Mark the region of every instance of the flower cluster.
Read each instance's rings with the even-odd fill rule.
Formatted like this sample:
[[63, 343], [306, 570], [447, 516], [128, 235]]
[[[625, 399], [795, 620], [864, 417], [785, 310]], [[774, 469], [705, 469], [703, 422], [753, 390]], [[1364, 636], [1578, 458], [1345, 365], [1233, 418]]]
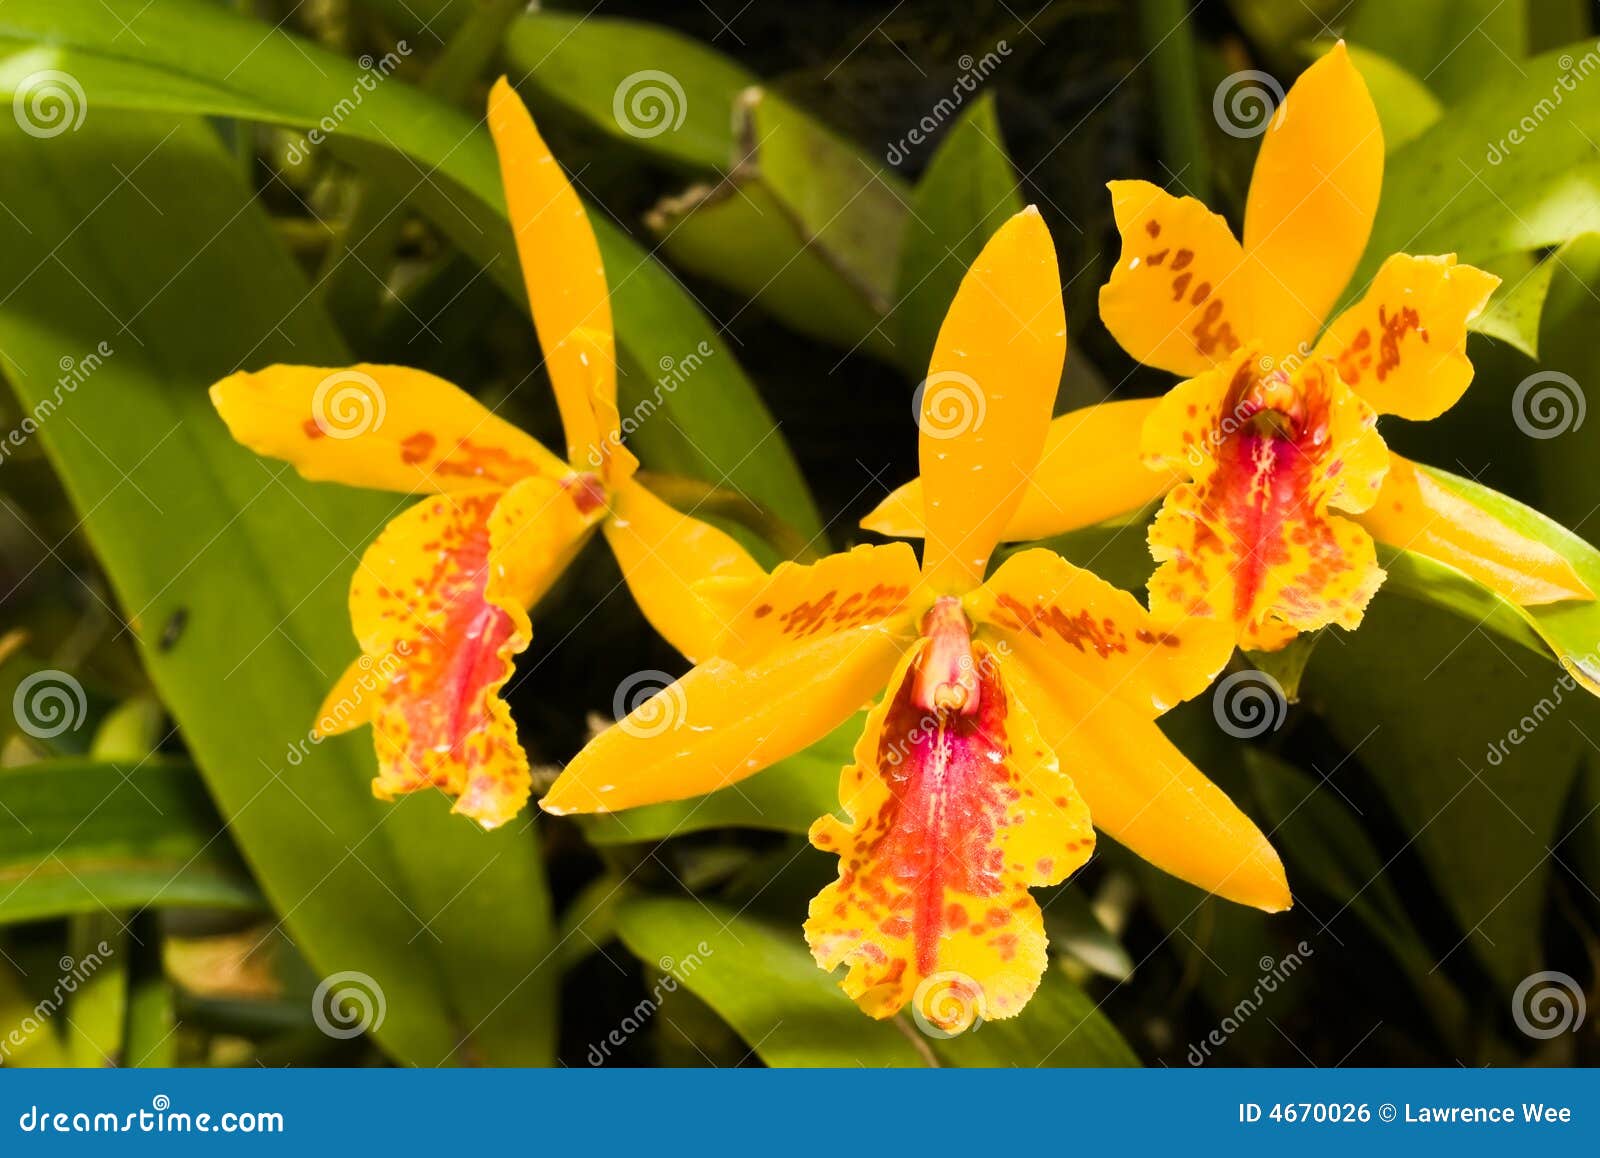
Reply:
[[[1376, 429], [1379, 414], [1431, 419], [1456, 402], [1471, 380], [1465, 332], [1498, 280], [1449, 256], [1390, 256], [1354, 305], [1336, 310], [1366, 245], [1382, 181], [1383, 137], [1366, 88], [1341, 44], [1303, 74], [1263, 138], [1240, 238], [1200, 203], [1133, 180], [1110, 186], [1123, 251], [1099, 301], [1105, 326], [1136, 359], [1183, 377], [1163, 399], [1109, 402], [1051, 420], [1068, 343], [1057, 257], [1042, 217], [1030, 207], [1000, 226], [966, 273], [937, 338], [927, 381], [959, 380], [975, 390], [982, 416], [953, 434], [940, 423], [938, 390], [919, 395], [921, 472], [862, 522], [869, 531], [923, 542], [871, 545], [766, 572], [727, 534], [676, 511], [642, 485], [620, 435], [612, 327], [604, 269], [581, 203], [509, 86], [497, 84], [488, 110], [532, 307], [568, 439], [564, 460], [448, 384], [414, 369], [366, 365], [346, 370], [283, 366], [232, 376], [212, 389], [217, 408], [241, 443], [292, 463], [307, 477], [423, 495], [368, 548], [351, 584], [350, 612], [361, 655], [329, 699], [363, 705], [339, 726], [374, 725], [380, 796], [439, 786], [486, 827], [517, 815], [529, 795], [530, 773], [501, 691], [531, 637], [528, 611], [598, 528], [648, 619], [696, 666], [572, 758], [540, 803], [549, 814], [605, 812], [715, 792], [815, 743], [867, 704], [873, 705], [839, 785], [840, 812], [812, 825], [811, 844], [838, 857], [838, 877], [813, 900], [804, 931], [816, 959], [871, 1016], [892, 1016], [932, 981], [956, 976], [989, 1017], [1011, 1017], [1029, 1001], [1047, 967], [1043, 917], [1030, 889], [1063, 882], [1091, 858], [1097, 830], [1207, 892], [1273, 912], [1292, 903], [1283, 867], [1264, 834], [1161, 733], [1158, 716], [1207, 688], [1237, 647], [1268, 652], [1330, 624], [1353, 630], [1382, 579], [1375, 543], [1399, 545], [1446, 563], [1522, 606], [1594, 597], [1568, 563], [1390, 451]], [[1000, 543], [1041, 539], [1160, 502], [1147, 534], [1156, 568], [1145, 603], [1039, 546], [990, 561]], [[354, 437], [331, 432], [321, 413], [331, 376], [374, 394], [380, 418]], [[381, 663], [377, 693], [350, 697], [347, 688]], [[666, 695], [676, 727], [654, 727]]]

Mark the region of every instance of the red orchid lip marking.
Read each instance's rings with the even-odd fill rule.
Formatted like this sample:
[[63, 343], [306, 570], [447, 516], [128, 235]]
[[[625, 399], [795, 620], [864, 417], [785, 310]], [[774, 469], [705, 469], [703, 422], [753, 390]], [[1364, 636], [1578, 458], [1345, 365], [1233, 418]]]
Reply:
[[971, 715], [978, 711], [980, 700], [979, 682], [973, 658], [970, 623], [955, 596], [940, 596], [922, 619], [921, 630], [928, 644], [916, 673], [912, 696], [913, 702], [925, 711]]

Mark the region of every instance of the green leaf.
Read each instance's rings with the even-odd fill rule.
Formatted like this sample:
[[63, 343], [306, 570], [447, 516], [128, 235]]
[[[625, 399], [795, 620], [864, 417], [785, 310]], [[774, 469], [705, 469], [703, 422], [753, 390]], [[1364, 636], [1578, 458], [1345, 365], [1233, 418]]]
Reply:
[[1525, 0], [1411, 0], [1401, 5], [1388, 0], [1362, 0], [1349, 22], [1348, 37], [1354, 43], [1384, 54], [1451, 103], [1476, 93], [1486, 84], [1522, 77], [1518, 64], [1528, 52], [1528, 6]]
[[[1539, 328], [1540, 371], [1547, 375], [1546, 387], [1555, 390], [1548, 399], [1565, 404], [1551, 411], [1554, 416], [1570, 415], [1570, 421], [1533, 424], [1546, 437], [1532, 446], [1531, 462], [1539, 485], [1539, 505], [1557, 520], [1592, 538], [1600, 536], [1600, 523], [1595, 520], [1595, 463], [1600, 452], [1600, 415], [1581, 414], [1575, 409], [1600, 381], [1600, 354], [1594, 341], [1600, 321], [1600, 305], [1593, 296], [1600, 288], [1600, 233], [1590, 232], [1574, 238], [1541, 265], [1549, 270], [1547, 295]], [[1571, 386], [1553, 376], [1565, 374]]]
[[1448, 610], [1480, 629], [1490, 631], [1548, 659], [1549, 653], [1540, 636], [1530, 627], [1522, 609], [1450, 566], [1427, 557], [1380, 543], [1377, 547], [1378, 561], [1387, 573], [1381, 589], [1391, 595], [1402, 596]]
[[1284, 850], [1293, 873], [1304, 873], [1322, 891], [1355, 914], [1390, 952], [1429, 1010], [1437, 1026], [1451, 1043], [1464, 1041], [1467, 1026], [1465, 1005], [1459, 992], [1436, 967], [1436, 958], [1416, 929], [1402, 899], [1384, 873], [1388, 866], [1328, 776], [1319, 781], [1264, 749], [1252, 746], [1243, 753], [1255, 794], [1270, 821], [1275, 843]]
[[[311, 43], [201, 0], [111, 0], [93, 10], [47, 0], [9, 0], [0, 10], [0, 94], [10, 96], [27, 76], [44, 68], [68, 72], [80, 83], [95, 110], [122, 107], [232, 116], [307, 129], [327, 119], [336, 124], [326, 143], [363, 142], [406, 154], [400, 189], [452, 239], [520, 300], [522, 291], [492, 143], [481, 119], [470, 117], [392, 77], [376, 81], [349, 61]], [[734, 484], [809, 536], [821, 523], [787, 446], [774, 433], [773, 420], [720, 336], [675, 279], [598, 210], [589, 213], [608, 270], [620, 356], [634, 371], [632, 405], [649, 396], [670, 421], [643, 422], [641, 433], [671, 425], [689, 448], [681, 461], [650, 461], [656, 468], [690, 474], [717, 485]], [[652, 389], [659, 371], [705, 349], [695, 373], [667, 388]], [[137, 19], [139, 40], [120, 34], [120, 24]]]
[[739, 160], [725, 180], [661, 202], [645, 221], [669, 257], [681, 267], [736, 289], [803, 334], [844, 347], [862, 346], [886, 358], [894, 356], [892, 342], [879, 325], [891, 309], [910, 192], [892, 171], [861, 153], [770, 91], [757, 87], [742, 93], [734, 110]]
[[617, 929], [625, 945], [642, 962], [653, 999], [670, 1004], [670, 988], [682, 984], [724, 1018], [768, 1065], [797, 1067], [925, 1066], [929, 1057], [921, 1042], [913, 1042], [899, 1023], [874, 1020], [861, 1012], [838, 986], [837, 979], [818, 968], [808, 952], [798, 920], [783, 930], [734, 911], [692, 900], [643, 898], [628, 901], [617, 912]]
[[838, 810], [839, 773], [852, 759], [853, 749], [864, 728], [865, 714], [859, 712], [817, 743], [747, 779], [707, 795], [610, 814], [577, 818], [588, 840], [597, 844], [651, 842], [709, 829], [741, 827], [804, 834], [818, 817]]
[[[1431, 478], [1491, 514], [1519, 534], [1547, 546], [1566, 559], [1590, 589], [1600, 593], [1600, 552], [1576, 535], [1538, 511], [1474, 481], [1431, 467], [1421, 467]], [[1546, 644], [1563, 667], [1600, 696], [1600, 601], [1569, 600], [1540, 606], [1524, 607], [1490, 596], [1520, 617]]]
[[1482, 262], [1499, 255], [1559, 244], [1592, 227], [1591, 210], [1600, 191], [1600, 165], [1592, 142], [1600, 135], [1600, 88], [1581, 78], [1600, 67], [1600, 55], [1588, 41], [1522, 62], [1521, 73], [1479, 85], [1423, 134], [1387, 159], [1379, 210], [1365, 256], [1351, 283], [1351, 297], [1362, 289], [1385, 258], [1396, 251], [1418, 254], [1457, 253], [1464, 262]]
[[1056, 968], [1046, 972], [1037, 992], [1019, 1014], [1010, 1019], [985, 1021], [952, 1038], [933, 1038], [932, 1049], [946, 1064], [968, 1067], [1126, 1067], [1139, 1065], [1139, 1059], [1092, 999]]
[[1255, 669], [1264, 673], [1276, 684], [1288, 702], [1292, 704], [1298, 701], [1300, 683], [1313, 653], [1326, 630], [1301, 633], [1279, 650], [1267, 652], [1253, 651], [1245, 652], [1244, 656]]
[[0, 924], [154, 906], [192, 906], [235, 909], [260, 908], [265, 902], [229, 839], [198, 775], [187, 765], [156, 760], [115, 764], [63, 759], [0, 770]]
[[1117, 936], [1107, 928], [1080, 888], [1071, 884], [1058, 890], [1047, 899], [1041, 898], [1041, 906], [1051, 948], [1087, 967], [1094, 972], [1120, 982], [1126, 981], [1134, 974], [1135, 964]]
[[671, 29], [633, 20], [553, 12], [531, 12], [513, 24], [504, 49], [515, 76], [525, 77], [537, 112], [543, 103], [557, 103], [578, 113], [606, 133], [685, 167], [723, 171], [735, 160], [734, 107], [739, 94], [759, 79], [727, 56]]
[[[667, 27], [630, 19], [533, 9], [512, 23], [503, 47], [508, 72], [525, 88], [536, 115], [554, 107], [578, 116], [609, 135], [684, 168], [723, 171], [734, 158], [733, 106], [739, 93], [760, 79], [724, 53]], [[453, 33], [473, 12], [475, 0], [362, 0], [363, 5], [381, 11], [390, 25], [416, 40]]]
[[1457, 924], [1461, 939], [1441, 954], [1447, 963], [1456, 952], [1475, 954], [1505, 990], [1541, 965], [1540, 930], [1557, 821], [1587, 742], [1556, 715], [1584, 719], [1600, 714], [1600, 707], [1551, 667], [1521, 662], [1474, 627], [1439, 609], [1416, 606], [1380, 588], [1359, 629], [1342, 639], [1344, 646], [1323, 648], [1308, 674], [1304, 696], [1388, 800], [1410, 841], [1406, 851], [1420, 857]]
[[[1354, 45], [1349, 49], [1351, 58], [1366, 84], [1377, 111], [1382, 129], [1386, 153], [1392, 153], [1418, 136], [1439, 119], [1443, 112], [1443, 105], [1430, 89], [1413, 73], [1380, 52]], [[1317, 43], [1316, 50], [1319, 55], [1331, 49], [1335, 41], [1325, 40]]]
[[1538, 358], [1541, 319], [1553, 275], [1565, 259], [1560, 255], [1566, 251], [1565, 246], [1557, 255], [1535, 262], [1520, 252], [1480, 261], [1481, 268], [1502, 278], [1502, 289], [1494, 295], [1487, 307], [1469, 323], [1469, 329], [1508, 343], [1530, 358]]
[[129, 927], [129, 984], [123, 1040], [123, 1064], [127, 1066], [169, 1068], [177, 1063], [176, 987], [166, 976], [163, 958], [164, 941], [159, 921], [154, 913], [145, 912], [134, 915]]
[[75, 1068], [96, 1068], [114, 1065], [122, 1052], [130, 973], [128, 962], [130, 942], [123, 918], [109, 910], [78, 914], [67, 921], [67, 953], [60, 963], [64, 973], [85, 972], [92, 961], [94, 970], [72, 993], [67, 1003], [63, 1032], [71, 1062]]
[[989, 239], [1007, 219], [1023, 208], [1023, 198], [1005, 149], [993, 95], [986, 94], [969, 107], [938, 146], [912, 196], [896, 287], [899, 364], [919, 380], [925, 373], [938, 332], [964, 274]]
[[[9, 258], [0, 286], [0, 341], [7, 375], [25, 409], [57, 402], [38, 431], [136, 635], [153, 682], [178, 724], [235, 839], [304, 953], [323, 973], [365, 972], [384, 990], [388, 1016], [373, 1031], [393, 1056], [423, 1065], [470, 1059], [530, 1064], [550, 1059], [553, 977], [535, 970], [549, 948], [549, 900], [531, 827], [486, 834], [447, 813], [441, 796], [419, 797], [391, 807], [372, 799], [372, 740], [366, 731], [316, 745], [307, 735], [321, 696], [356, 651], [346, 625], [345, 590], [354, 556], [406, 500], [303, 482], [286, 466], [262, 461], [232, 441], [210, 405], [205, 389], [245, 361], [344, 362], [345, 352], [208, 126], [194, 117], [131, 114], [98, 104], [80, 129], [46, 140], [18, 132], [0, 137], [0, 243]], [[63, 358], [74, 358], [81, 381], [56, 399]]]

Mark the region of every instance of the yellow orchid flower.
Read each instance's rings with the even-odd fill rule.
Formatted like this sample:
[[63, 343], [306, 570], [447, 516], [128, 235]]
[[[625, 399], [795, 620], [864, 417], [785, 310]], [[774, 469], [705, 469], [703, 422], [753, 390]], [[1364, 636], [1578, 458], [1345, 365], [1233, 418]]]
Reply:
[[[1382, 579], [1374, 539], [1435, 557], [1523, 606], [1594, 597], [1566, 559], [1440, 487], [1387, 447], [1375, 429], [1380, 412], [1418, 421], [1438, 416], [1463, 394], [1473, 374], [1465, 349], [1468, 322], [1483, 308], [1499, 279], [1447, 256], [1390, 256], [1363, 297], [1317, 334], [1363, 254], [1378, 203], [1384, 152], [1381, 128], [1364, 82], [1341, 42], [1300, 76], [1265, 132], [1249, 191], [1242, 245], [1223, 220], [1194, 199], [1174, 197], [1146, 181], [1116, 181], [1109, 186], [1123, 251], [1100, 297], [1101, 318], [1126, 351], [1144, 363], [1188, 377], [1161, 399], [1115, 402], [1064, 415], [1052, 424], [1043, 462], [1003, 537], [1026, 540], [1062, 533], [1165, 498], [1148, 538], [1159, 567], [1149, 583], [1152, 612], [1214, 616], [1231, 621], [1241, 647], [1274, 651], [1301, 633], [1332, 624], [1354, 629]], [[920, 535], [920, 481], [893, 493], [862, 525], [897, 537]]]
[[[1290, 905], [1281, 862], [1257, 827], [1167, 741], [1154, 721], [1162, 711], [1206, 687], [1232, 651], [1231, 633], [1214, 620], [1167, 624], [1149, 614], [1136, 599], [1041, 548], [1013, 555], [984, 582], [986, 564], [1040, 455], [1065, 356], [1066, 334], [1056, 255], [1042, 218], [1030, 207], [996, 232], [966, 275], [939, 334], [921, 404], [920, 456], [925, 475], [927, 539], [920, 569], [909, 545], [861, 546], [810, 565], [782, 564], [767, 578], [707, 580], [698, 585], [729, 612], [729, 628], [708, 660], [595, 739], [571, 762], [540, 803], [552, 813], [603, 812], [706, 793], [736, 782], [817, 741], [881, 692], [839, 787], [845, 819], [826, 815], [811, 828], [811, 843], [840, 857], [840, 876], [813, 901], [805, 933], [821, 968], [849, 967], [842, 986], [871, 1016], [889, 1017], [909, 1001], [934, 1022], [980, 1003], [985, 1017], [1014, 1016], [1034, 992], [1047, 963], [1041, 914], [1028, 889], [1061, 882], [1090, 858], [1096, 826], [1164, 869], [1217, 894], [1274, 912]], [[970, 406], [967, 430], [945, 426], [954, 402]]]
[[234, 437], [255, 452], [288, 461], [307, 479], [430, 496], [395, 517], [366, 551], [350, 584], [350, 614], [362, 655], [338, 681], [323, 707], [316, 730], [325, 736], [372, 723], [379, 768], [373, 791], [382, 799], [432, 786], [458, 798], [453, 808], [491, 829], [519, 813], [530, 794], [530, 770], [501, 691], [532, 634], [528, 613], [599, 526], [638, 603], [663, 636], [690, 657], [704, 654], [720, 628], [689, 584], [699, 577], [759, 575], [761, 568], [727, 534], [672, 509], [633, 478], [638, 461], [621, 445], [611, 309], [599, 248], [578, 196], [547, 148], [520, 99], [502, 77], [490, 93], [489, 119], [532, 313], [568, 441], [565, 461], [449, 383], [420, 370], [378, 364], [337, 369], [281, 365], [229, 377], [211, 387], [212, 401]]

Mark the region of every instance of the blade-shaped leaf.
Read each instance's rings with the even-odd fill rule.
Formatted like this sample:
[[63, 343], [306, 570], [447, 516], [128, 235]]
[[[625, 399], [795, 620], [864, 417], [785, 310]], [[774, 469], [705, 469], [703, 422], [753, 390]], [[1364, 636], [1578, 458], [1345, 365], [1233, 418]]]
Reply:
[[[98, 108], [78, 130], [49, 140], [15, 132], [0, 138], [0, 246], [9, 257], [0, 294], [0, 339], [8, 378], [25, 408], [43, 416], [38, 433], [77, 508], [154, 680], [263, 888], [308, 958], [325, 973], [364, 972], [386, 995], [386, 1018], [372, 1029], [394, 1056], [426, 1065], [467, 1058], [527, 1063], [548, 1060], [553, 1038], [552, 975], [532, 972], [549, 950], [549, 901], [533, 835], [527, 828], [488, 835], [447, 813], [439, 796], [386, 806], [371, 797], [371, 738], [364, 732], [315, 745], [307, 736], [321, 696], [354, 653], [343, 603], [355, 556], [398, 507], [393, 498], [309, 483], [235, 445], [209, 403], [207, 386], [248, 360], [343, 361], [345, 352], [208, 126], [195, 118]], [[60, 388], [63, 358], [75, 359], [74, 386]]]
[[53, 760], [0, 771], [0, 924], [82, 913], [161, 907], [261, 908], [266, 903], [228, 837], [197, 773], [185, 764], [155, 760], [133, 765], [71, 760]]
[[[532, 6], [510, 26], [503, 48], [508, 73], [526, 90], [536, 115], [553, 105], [578, 115], [602, 131], [687, 169], [722, 170], [729, 164], [735, 150], [731, 111], [738, 94], [760, 79], [727, 55], [672, 29], [641, 21], [586, 12], [541, 11]], [[364, 6], [381, 11], [388, 25], [419, 39], [451, 33], [470, 15], [475, 0], [361, 0]]]
[[[72, 75], [95, 110], [123, 107], [234, 116], [318, 131], [300, 142], [306, 150], [347, 138], [402, 152], [411, 159], [403, 191], [452, 239], [515, 291], [518, 265], [509, 230], [502, 223], [485, 232], [483, 215], [503, 219], [504, 205], [494, 148], [481, 118], [472, 118], [400, 81], [353, 63], [285, 32], [200, 0], [110, 0], [98, 11], [47, 0], [10, 0], [0, 8], [0, 94], [12, 96], [28, 76], [50, 68]], [[611, 290], [621, 358], [648, 375], [641, 388], [694, 448], [689, 463], [654, 463], [664, 469], [684, 470], [719, 486], [730, 481], [809, 536], [821, 525], [789, 450], [775, 434], [771, 417], [718, 334], [676, 281], [600, 211], [590, 210]], [[647, 379], [697, 353], [696, 371], [653, 391]], [[120, 33], [119, 24], [137, 22], [138, 40]]]
[[[1576, 535], [1538, 511], [1474, 481], [1435, 468], [1422, 467], [1434, 480], [1480, 507], [1523, 536], [1548, 547], [1567, 560], [1590, 589], [1600, 594], [1600, 552]], [[1558, 661], [1592, 691], [1600, 696], [1600, 601], [1568, 600], [1540, 606], [1522, 607], [1497, 598], [1523, 620], [1548, 646]]]
[[1526, 55], [1528, 46], [1528, 5], [1526, 0], [1414, 0], [1400, 6], [1384, 0], [1362, 0], [1350, 17], [1347, 34], [1353, 43], [1383, 54], [1441, 95], [1448, 104], [1478, 91], [1487, 83], [1520, 77], [1519, 61]]
[[[1366, 84], [1378, 114], [1383, 133], [1385, 150], [1391, 153], [1420, 135], [1442, 115], [1443, 107], [1431, 90], [1413, 73], [1380, 52], [1356, 45], [1350, 48], [1350, 56]], [[1317, 50], [1325, 53], [1336, 41], [1326, 40], [1318, 43]]]
[[837, 980], [817, 967], [806, 948], [798, 919], [790, 929], [775, 929], [754, 918], [692, 900], [643, 898], [628, 901], [617, 911], [617, 930], [625, 945], [644, 963], [647, 978], [654, 980], [658, 970], [682, 984], [722, 1016], [768, 1065], [843, 1067], [928, 1065], [928, 1058], [895, 1023], [876, 1021], [863, 1014], [837, 986]]
[[1538, 358], [1541, 320], [1553, 274], [1563, 264], [1565, 247], [1554, 256], [1535, 262], [1527, 254], [1513, 253], [1482, 261], [1480, 267], [1502, 278], [1502, 286], [1482, 312], [1468, 323], [1470, 329], [1512, 345], [1530, 358]]
[[1311, 879], [1322, 890], [1361, 919], [1374, 936], [1388, 948], [1440, 1028], [1452, 1043], [1462, 1041], [1466, 1028], [1466, 1009], [1460, 994], [1436, 967], [1436, 958], [1418, 932], [1397, 891], [1386, 876], [1387, 864], [1329, 778], [1320, 782], [1258, 746], [1244, 752], [1254, 791], [1271, 823], [1273, 835], [1288, 856], [1292, 870]]
[[512, 25], [505, 47], [508, 62], [536, 93], [576, 111], [602, 130], [684, 166], [715, 170], [726, 169], [734, 155], [733, 108], [740, 92], [757, 82], [757, 77], [725, 55], [675, 31], [641, 21], [548, 11], [529, 13]]
[[[1520, 412], [1539, 439], [1530, 446], [1532, 466], [1539, 484], [1539, 505], [1553, 517], [1590, 538], [1600, 537], [1600, 523], [1594, 504], [1595, 461], [1600, 451], [1600, 416], [1587, 414], [1587, 401], [1600, 385], [1600, 353], [1594, 340], [1600, 321], [1600, 305], [1593, 296], [1600, 290], [1600, 232], [1590, 232], [1573, 239], [1540, 265], [1549, 269], [1543, 313], [1538, 320], [1540, 376], [1524, 394]], [[1546, 402], [1551, 421], [1538, 421]]]
[[1541, 965], [1540, 924], [1558, 818], [1587, 742], [1564, 718], [1592, 722], [1600, 707], [1557, 669], [1506, 651], [1474, 626], [1435, 608], [1419, 607], [1380, 589], [1359, 630], [1342, 639], [1343, 647], [1322, 647], [1307, 676], [1304, 696], [1389, 801], [1412, 842], [1407, 849], [1421, 858], [1456, 921], [1461, 939], [1442, 954], [1474, 953], [1507, 990]]
[[1419, 254], [1455, 253], [1468, 263], [1563, 242], [1594, 227], [1593, 205], [1600, 192], [1600, 168], [1591, 143], [1600, 132], [1600, 89], [1582, 79], [1600, 65], [1600, 54], [1586, 41], [1524, 61], [1510, 76], [1477, 86], [1422, 135], [1387, 158], [1381, 200], [1366, 254], [1351, 282], [1349, 296], [1358, 294], [1384, 259], [1396, 252]]
[[879, 325], [890, 311], [907, 217], [908, 190], [891, 169], [867, 157], [772, 92], [756, 86], [741, 94], [735, 107], [736, 147], [728, 177], [714, 186], [702, 186], [658, 206], [646, 220], [667, 253], [682, 267], [734, 287], [800, 332], [845, 347], [861, 346], [889, 358], [894, 344]]

